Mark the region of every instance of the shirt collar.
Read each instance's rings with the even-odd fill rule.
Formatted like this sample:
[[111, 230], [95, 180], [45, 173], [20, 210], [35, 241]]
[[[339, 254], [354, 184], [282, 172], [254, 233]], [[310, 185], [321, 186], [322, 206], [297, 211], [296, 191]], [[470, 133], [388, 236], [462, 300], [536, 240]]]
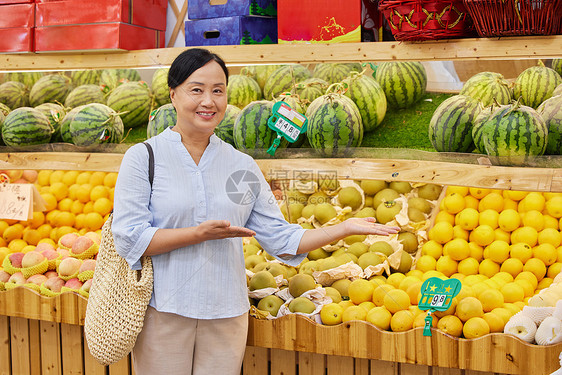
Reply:
[[[164, 138], [171, 141], [177, 142], [181, 142], [181, 136], [178, 132], [174, 131], [169, 127], [168, 127], [161, 133]], [[220, 139], [214, 134], [212, 134], [209, 140], [210, 145], [211, 144], [216, 144], [220, 143]]]

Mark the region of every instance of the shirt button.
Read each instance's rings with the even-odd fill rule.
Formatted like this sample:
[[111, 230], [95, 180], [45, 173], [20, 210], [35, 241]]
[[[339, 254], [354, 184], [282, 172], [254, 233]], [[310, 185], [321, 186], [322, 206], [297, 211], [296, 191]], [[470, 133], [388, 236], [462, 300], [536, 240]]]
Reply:
[[199, 170], [198, 172], [197, 170], [196, 175], [199, 176], [200, 174]]
[[201, 207], [205, 206], [204, 205], [204, 202], [200, 202], [199, 205]]

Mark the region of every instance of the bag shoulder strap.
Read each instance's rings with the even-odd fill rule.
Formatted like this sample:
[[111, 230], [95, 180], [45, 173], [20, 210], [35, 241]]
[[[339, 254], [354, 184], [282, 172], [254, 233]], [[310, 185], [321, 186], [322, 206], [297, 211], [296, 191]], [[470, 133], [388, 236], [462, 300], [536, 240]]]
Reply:
[[151, 187], [152, 188], [154, 176], [154, 153], [152, 148], [150, 144], [146, 142], [142, 142], [146, 147], [148, 151], [149, 157], [149, 180]]

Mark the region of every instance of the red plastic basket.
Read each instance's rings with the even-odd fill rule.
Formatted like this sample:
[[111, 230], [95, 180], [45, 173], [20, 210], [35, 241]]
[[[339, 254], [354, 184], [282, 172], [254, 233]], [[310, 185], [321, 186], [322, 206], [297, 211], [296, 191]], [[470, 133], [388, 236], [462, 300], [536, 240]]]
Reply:
[[547, 35], [556, 34], [562, 32], [562, 0], [463, 0], [474, 22], [475, 27], [479, 35], [484, 37], [503, 36], [530, 35]]
[[392, 32], [395, 39], [403, 41], [410, 40], [430, 40], [451, 38], [469, 36], [472, 34], [472, 21], [462, 1], [449, 0], [445, 1], [427, 0], [410, 0], [406, 1], [394, 0], [382, 0], [379, 4], [379, 9], [384, 15], [390, 26]]

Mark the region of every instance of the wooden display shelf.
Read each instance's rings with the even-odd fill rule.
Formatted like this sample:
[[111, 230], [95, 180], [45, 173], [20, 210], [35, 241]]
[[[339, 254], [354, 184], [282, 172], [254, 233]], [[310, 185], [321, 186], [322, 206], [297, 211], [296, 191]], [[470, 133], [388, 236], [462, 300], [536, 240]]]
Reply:
[[[391, 181], [402, 181], [448, 185], [461, 185], [471, 187], [548, 192], [562, 192], [562, 168], [506, 167], [434, 161], [355, 158], [351, 159], [260, 159], [256, 160], [266, 178], [272, 178], [284, 171], [290, 179], [293, 171], [306, 171], [315, 176], [321, 173], [335, 173], [339, 179], [371, 179]], [[83, 170], [113, 172], [118, 171], [123, 154], [43, 152], [45, 153], [0, 153], [0, 169], [38, 169]]]
[[[410, 60], [424, 61], [525, 59], [541, 57], [552, 58], [562, 56], [562, 34], [551, 36], [537, 36], [494, 38], [474, 38], [416, 42], [343, 43], [337, 44], [304, 44], [213, 46], [205, 47], [220, 55], [229, 65], [296, 63], [343, 62], [355, 61], [370, 62]], [[158, 49], [117, 52], [46, 53], [21, 55], [13, 54], [0, 55], [0, 70], [10, 71], [33, 70], [64, 70], [96, 68], [150, 68], [170, 65], [176, 56], [186, 48], [163, 48]]]

